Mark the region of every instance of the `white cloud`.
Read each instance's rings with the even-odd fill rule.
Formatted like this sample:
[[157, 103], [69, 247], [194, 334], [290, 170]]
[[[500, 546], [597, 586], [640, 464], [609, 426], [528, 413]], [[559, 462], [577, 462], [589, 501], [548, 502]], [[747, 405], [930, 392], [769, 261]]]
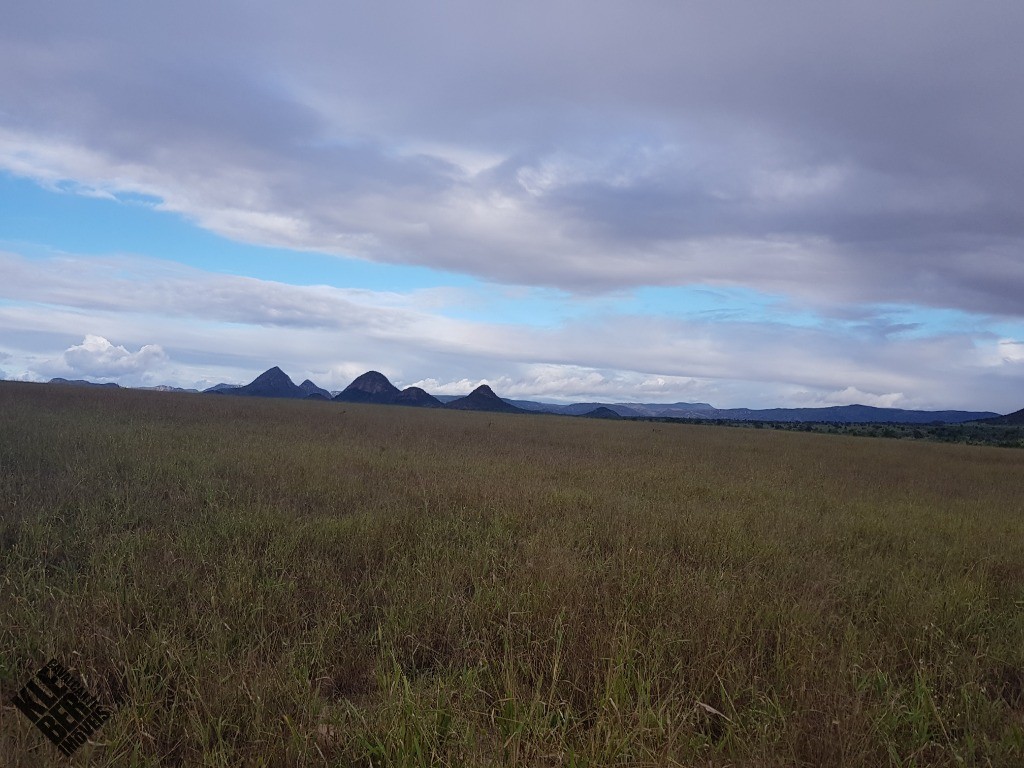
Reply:
[[444, 316], [450, 308], [462, 309], [461, 292], [403, 293], [341, 290], [324, 286], [296, 286], [189, 269], [153, 260], [124, 261], [94, 258], [29, 259], [0, 254], [8, 301], [0, 306], [0, 336], [9, 355], [3, 367], [16, 376], [35, 371], [51, 376], [115, 377], [123, 383], [162, 383], [186, 386], [223, 381], [242, 384], [276, 363], [298, 382], [307, 377], [330, 389], [340, 389], [365, 370], [378, 369], [403, 386], [414, 383], [437, 394], [463, 394], [485, 381], [506, 397], [539, 397], [559, 401], [587, 399], [708, 402], [719, 407], [836, 404], [844, 400], [909, 407], [1017, 410], [1024, 384], [1018, 342], [986, 333], [894, 334], [870, 322], [789, 325], [781, 313], [773, 323], [681, 314], [625, 314], [604, 300], [594, 302], [593, 310], [551, 326], [471, 321]]
[[1002, 362], [1009, 363], [1024, 363], [1024, 341], [1020, 341], [1008, 338], [1003, 338], [998, 341], [997, 347], [998, 351], [997, 355]]
[[906, 399], [902, 392], [881, 394], [865, 392], [851, 386], [843, 390], [826, 394], [820, 401], [824, 405], [838, 405], [859, 404], [883, 408], [901, 408]]
[[467, 394], [479, 386], [485, 384], [491, 387], [491, 381], [484, 379], [471, 380], [465, 378], [453, 381], [442, 381], [435, 378], [426, 378], [412, 382], [409, 386], [419, 387], [434, 395], [443, 395], [462, 396]]
[[87, 334], [81, 344], [72, 346], [62, 352], [59, 357], [41, 362], [33, 367], [33, 372], [44, 376], [57, 377], [80, 376], [98, 379], [117, 379], [135, 382], [144, 379], [145, 375], [163, 367], [169, 357], [159, 345], [151, 344], [145, 345], [135, 352], [130, 352], [122, 345], [114, 345], [102, 336]]

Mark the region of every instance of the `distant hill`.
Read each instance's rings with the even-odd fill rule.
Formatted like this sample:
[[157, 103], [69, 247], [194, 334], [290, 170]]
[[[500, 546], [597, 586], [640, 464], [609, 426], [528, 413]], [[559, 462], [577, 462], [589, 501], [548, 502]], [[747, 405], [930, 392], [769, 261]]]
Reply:
[[261, 374], [247, 385], [219, 390], [220, 394], [236, 396], [250, 396], [280, 398], [302, 398], [307, 395], [299, 386], [295, 385], [292, 381], [280, 368], [275, 366]]
[[199, 390], [192, 388], [184, 388], [166, 385], [156, 385], [158, 386], [144, 387], [137, 387], [137, 389], [148, 391], [172, 392], [179, 393], [198, 393]]
[[358, 377], [338, 395], [332, 399], [341, 402], [388, 404], [392, 403], [401, 392], [382, 373], [375, 371], [368, 371]]
[[481, 385], [466, 396], [452, 400], [444, 405], [445, 408], [459, 410], [467, 410], [510, 413], [525, 413], [526, 411], [499, 398], [488, 385]]
[[101, 387], [110, 388], [120, 388], [117, 383], [97, 383], [79, 379], [75, 380], [70, 380], [58, 377], [49, 380], [49, 384], [56, 384], [76, 386]]
[[[502, 398], [504, 402], [526, 411], [550, 413], [560, 413], [564, 406], [548, 403], [526, 400], [522, 400]], [[459, 398], [456, 396], [440, 396], [439, 399], [448, 402]]]
[[316, 394], [327, 400], [333, 399], [330, 392], [318, 386], [310, 380], [308, 379], [297, 386], [304, 392], [307, 397], [311, 395]]
[[855, 405], [812, 408], [736, 409], [718, 409], [706, 403], [679, 402], [666, 404], [652, 403], [612, 403], [586, 402], [562, 405], [526, 400], [508, 400], [507, 402], [528, 411], [553, 413], [567, 415], [584, 415], [599, 407], [608, 408], [624, 418], [664, 418], [803, 422], [928, 424], [934, 422], [957, 423], [983, 419], [997, 415], [990, 412], [946, 411], [922, 411]]
[[698, 402], [692, 403], [688, 402], [662, 403], [618, 403], [608, 406], [625, 415], [619, 408], [631, 409], [640, 416], [648, 416], [686, 418], [703, 418], [709, 412], [717, 410], [709, 404]]
[[610, 403], [588, 402], [560, 405], [531, 401], [515, 400], [510, 402], [526, 410], [571, 415], [584, 415], [599, 407], [608, 408], [624, 418], [667, 418], [799, 422], [870, 423], [893, 423], [926, 424], [935, 422], [958, 423], [982, 419], [997, 415], [990, 412], [946, 411], [920, 411], [856, 405], [809, 408], [748, 409], [744, 408], [718, 409], [706, 403]]
[[989, 412], [947, 411], [923, 411], [888, 408], [880, 408], [858, 404], [853, 405], [816, 408], [783, 408], [756, 410], [748, 409], [715, 409], [701, 414], [698, 418], [795, 422], [865, 423], [888, 423], [927, 424], [935, 422], [948, 423], [961, 423], [999, 415]]
[[[644, 415], [637, 411], [620, 405], [595, 402], [585, 402], [569, 404], [556, 404], [539, 401], [523, 400], [503, 398], [504, 401], [525, 411], [563, 415], [582, 415], [598, 407], [605, 407], [614, 410], [622, 416], [633, 417]], [[454, 399], [449, 396], [449, 400]]]
[[1024, 409], [1002, 416], [998, 416], [979, 420], [984, 423], [1000, 425], [1024, 425]]
[[428, 393], [424, 390], [418, 387], [411, 386], [401, 391], [391, 402], [391, 404], [418, 407], [439, 408], [443, 406], [442, 402]]
[[591, 402], [585, 403], [575, 403], [567, 406], [563, 406], [559, 412], [565, 415], [585, 415], [598, 408], [606, 408], [620, 417], [632, 418], [646, 415], [633, 407], [622, 404], [610, 404]]
[[505, 401], [524, 410], [565, 415], [583, 415], [599, 407], [605, 407], [626, 418], [674, 416], [678, 418], [698, 418], [704, 416], [706, 412], [715, 410], [711, 405], [704, 403], [684, 403], [662, 404], [582, 402], [565, 405], [549, 403], [539, 401], [506, 399]]
[[[305, 398], [314, 395], [340, 402], [390, 404], [420, 407], [448, 407], [453, 409], [516, 413], [529, 412], [577, 416], [588, 415], [599, 409], [606, 409], [623, 418], [660, 418], [747, 421], [806, 422], [846, 424], [886, 423], [895, 424], [954, 424], [974, 421], [1003, 425], [1024, 424], [1024, 410], [1004, 416], [991, 412], [956, 411], [924, 411], [876, 407], [859, 404], [815, 408], [719, 409], [702, 402], [649, 403], [623, 402], [616, 403], [586, 402], [560, 404], [537, 401], [500, 398], [485, 384], [464, 397], [445, 395], [433, 396], [416, 386], [400, 391], [380, 372], [371, 370], [359, 376], [341, 392], [331, 393], [308, 380], [297, 386], [276, 366], [247, 385], [217, 384], [203, 391], [215, 393], [253, 396]], [[72, 381], [56, 378], [53, 383], [116, 387], [118, 384], [96, 384], [82, 380]], [[169, 387], [153, 387], [167, 391], [188, 391]]]
[[[606, 408], [625, 418], [663, 418], [803, 422], [928, 424], [933, 422], [959, 423], [999, 416], [991, 412], [945, 411], [922, 411], [855, 405], [812, 408], [736, 409], [718, 409], [707, 403], [695, 402], [657, 403], [614, 403], [584, 402], [565, 405], [526, 400], [504, 400], [509, 404], [528, 412], [539, 412], [578, 416], [586, 414], [600, 407]], [[441, 401], [454, 401], [452, 396], [439, 396]]]
[[608, 419], [621, 420], [622, 416], [615, 411], [605, 406], [601, 406], [580, 415], [583, 418], [589, 418]]

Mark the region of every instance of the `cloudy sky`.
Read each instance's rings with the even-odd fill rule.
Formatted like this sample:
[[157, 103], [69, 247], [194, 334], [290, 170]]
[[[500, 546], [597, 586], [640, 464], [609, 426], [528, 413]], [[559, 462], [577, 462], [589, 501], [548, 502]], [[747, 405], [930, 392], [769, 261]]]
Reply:
[[0, 376], [33, 380], [62, 376], [135, 385], [246, 382], [271, 365], [336, 390], [369, 367], [440, 394], [458, 394], [485, 380], [503, 395], [557, 400], [707, 401], [719, 407], [863, 404], [1012, 411], [1024, 406], [1024, 8], [1018, 0], [825, 3], [682, 0], [554, 2], [292, 2], [60, 3], [37, 0], [5, 8], [0, 31]]

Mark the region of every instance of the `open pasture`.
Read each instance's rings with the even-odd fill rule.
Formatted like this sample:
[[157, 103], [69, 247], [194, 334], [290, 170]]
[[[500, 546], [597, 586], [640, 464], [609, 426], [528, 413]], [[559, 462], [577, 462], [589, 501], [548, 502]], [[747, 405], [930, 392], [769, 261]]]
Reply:
[[14, 767], [68, 764], [9, 703], [16, 690], [52, 656], [76, 670], [102, 701], [121, 694], [123, 705], [72, 763], [93, 766], [449, 765], [454, 766], [1007, 766], [1024, 764], [1024, 451], [767, 430], [460, 412], [33, 385], [0, 382], [0, 764]]

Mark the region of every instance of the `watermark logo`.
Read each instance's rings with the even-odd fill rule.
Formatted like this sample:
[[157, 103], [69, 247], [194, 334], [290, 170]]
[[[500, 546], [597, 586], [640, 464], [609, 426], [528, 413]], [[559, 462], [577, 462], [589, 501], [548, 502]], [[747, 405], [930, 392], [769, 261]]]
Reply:
[[113, 711], [100, 704], [65, 667], [55, 660], [51, 661], [14, 696], [12, 703], [68, 758], [94, 733], [108, 720]]

